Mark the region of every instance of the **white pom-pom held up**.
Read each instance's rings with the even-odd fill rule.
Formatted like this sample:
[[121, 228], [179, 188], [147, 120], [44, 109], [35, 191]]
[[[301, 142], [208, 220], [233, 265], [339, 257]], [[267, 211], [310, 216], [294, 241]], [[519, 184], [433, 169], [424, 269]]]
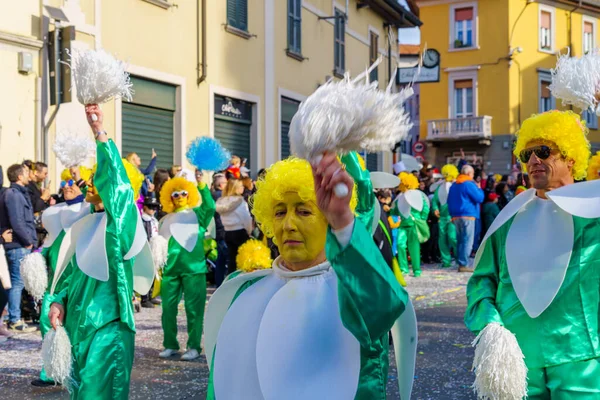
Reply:
[[571, 57], [569, 53], [560, 56], [556, 66], [552, 71], [552, 82], [550, 89], [554, 97], [562, 100], [563, 105], [573, 105], [583, 110], [597, 110], [598, 102], [598, 96], [600, 93], [600, 51], [597, 49], [579, 58]]
[[70, 341], [66, 331], [62, 326], [58, 326], [56, 330], [52, 329], [45, 335], [42, 345], [42, 359], [43, 367], [47, 375], [55, 382], [67, 386], [75, 382], [71, 376], [72, 372], [72, 350]]
[[498, 323], [491, 323], [486, 326], [471, 344], [476, 347], [473, 367], [476, 377], [473, 387], [479, 400], [520, 400], [527, 396], [527, 368], [525, 364], [523, 354], [514, 335]]
[[48, 286], [48, 275], [46, 262], [41, 253], [31, 253], [21, 260], [20, 271], [24, 286], [28, 293], [38, 301], [42, 299]]
[[53, 151], [62, 164], [67, 168], [75, 167], [83, 165], [87, 159], [95, 156], [96, 144], [88, 137], [67, 134], [63, 134], [56, 137], [53, 147]]
[[161, 236], [158, 235], [151, 238], [149, 242], [150, 247], [154, 262], [157, 268], [163, 268], [167, 261], [168, 255], [168, 240]]

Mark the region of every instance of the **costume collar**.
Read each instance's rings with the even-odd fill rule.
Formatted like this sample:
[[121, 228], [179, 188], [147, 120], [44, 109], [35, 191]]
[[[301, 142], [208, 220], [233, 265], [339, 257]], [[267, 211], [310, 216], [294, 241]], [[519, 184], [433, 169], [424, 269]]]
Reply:
[[174, 210], [174, 213], [176, 213], [187, 210], [190, 208], [189, 205], [186, 205], [184, 206]]
[[275, 274], [280, 277], [288, 280], [290, 279], [321, 275], [329, 271], [331, 268], [329, 261], [326, 261], [313, 267], [298, 271], [292, 271], [285, 267], [283, 261], [283, 259], [280, 255], [273, 263], [272, 267]]
[[176, 240], [178, 244], [189, 252], [192, 252], [196, 245], [198, 240], [199, 226], [197, 217], [192, 209], [187, 209], [182, 211], [172, 213], [167, 215], [160, 221], [159, 234], [168, 240], [172, 237]]
[[69, 205], [72, 205], [80, 203], [84, 201], [85, 197], [83, 194], [82, 194], [71, 200], [66, 200], [65, 198], [65, 203]]

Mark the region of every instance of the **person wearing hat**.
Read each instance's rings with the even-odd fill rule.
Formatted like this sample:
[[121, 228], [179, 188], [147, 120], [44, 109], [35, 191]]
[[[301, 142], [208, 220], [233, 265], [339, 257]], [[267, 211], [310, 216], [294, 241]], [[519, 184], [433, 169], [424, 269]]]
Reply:
[[145, 198], [143, 205], [142, 219], [147, 236], [148, 241], [159, 234], [159, 223], [156, 217], [156, 212], [160, 209], [160, 204], [153, 193], [151, 193], [151, 196]]
[[[588, 130], [580, 116], [570, 111], [550, 111], [527, 118], [517, 133], [514, 153], [528, 173], [533, 187], [513, 199], [498, 215], [487, 231], [475, 259], [475, 270], [467, 286], [468, 305], [465, 314], [465, 325], [475, 334], [481, 335], [476, 354], [487, 354], [474, 363], [476, 376], [486, 375], [476, 387], [480, 396], [485, 393], [490, 398], [520, 398], [526, 395], [530, 399], [600, 399], [600, 270], [597, 265], [600, 258], [600, 180], [575, 183], [586, 176], [590, 154], [590, 145], [586, 137]], [[502, 380], [507, 378], [504, 388], [520, 388], [510, 397], [493, 391], [493, 386]], [[489, 387], [483, 382], [492, 382]]]

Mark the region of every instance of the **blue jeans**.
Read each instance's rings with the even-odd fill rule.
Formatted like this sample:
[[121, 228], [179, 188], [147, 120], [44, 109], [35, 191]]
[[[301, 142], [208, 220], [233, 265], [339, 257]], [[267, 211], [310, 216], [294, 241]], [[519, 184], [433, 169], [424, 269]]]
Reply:
[[458, 218], [453, 221], [456, 228], [458, 260], [459, 266], [468, 266], [469, 258], [473, 247], [475, 232], [475, 227], [476, 221], [472, 219]]
[[479, 248], [479, 246], [481, 242], [481, 235], [482, 225], [481, 218], [478, 218], [475, 222], [475, 233], [474, 238], [473, 247], [472, 251], [476, 252]]
[[31, 249], [21, 248], [17, 248], [15, 249], [7, 250], [6, 255], [12, 287], [8, 291], [8, 305], [9, 323], [17, 323], [21, 318], [21, 297], [24, 286], [20, 272], [20, 265], [23, 258], [27, 255], [31, 253]]

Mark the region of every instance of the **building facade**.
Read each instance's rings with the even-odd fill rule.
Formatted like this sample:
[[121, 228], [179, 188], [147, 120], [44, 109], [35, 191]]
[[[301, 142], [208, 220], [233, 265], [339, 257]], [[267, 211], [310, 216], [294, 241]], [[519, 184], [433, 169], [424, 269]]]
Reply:
[[[550, 95], [548, 87], [551, 81], [550, 69], [556, 65], [557, 54], [569, 52], [574, 56], [580, 56], [597, 46], [600, 2], [572, 0], [419, 0], [420, 16], [424, 23], [420, 40], [441, 53], [441, 74], [439, 83], [421, 84], [421, 138], [429, 143], [428, 156], [436, 166], [455, 161], [463, 150], [468, 158], [483, 158], [486, 173], [509, 173], [515, 160], [512, 154], [514, 135], [523, 121], [533, 114], [557, 108], [566, 109]], [[600, 134], [597, 117], [585, 111], [582, 115], [590, 128], [589, 138], [594, 149], [600, 148]]]
[[[27, 159], [44, 160], [50, 165], [51, 188], [56, 188], [62, 167], [51, 150], [55, 135], [65, 133], [89, 135], [83, 109], [72, 92], [72, 101], [54, 105], [50, 95], [55, 91], [48, 66], [53, 54], [51, 32], [71, 26], [74, 31], [70, 43], [71, 50], [103, 48], [126, 62], [133, 81], [135, 93], [131, 102], [118, 99], [103, 105], [106, 130], [124, 154], [136, 151], [145, 164], [154, 148], [158, 154], [160, 168], [176, 164], [186, 165], [185, 148], [196, 137], [205, 135], [217, 138], [235, 154], [248, 159], [248, 165], [253, 173], [289, 155], [288, 128], [300, 102], [329, 79], [338, 79], [347, 71], [357, 75], [379, 56], [385, 58], [371, 77], [385, 87], [397, 62], [396, 28], [419, 26], [418, 9], [412, 0], [408, 10], [393, 0], [353, 0], [345, 2], [328, 0], [202, 0], [177, 2], [162, 0], [25, 0], [2, 7], [0, 14], [0, 125], [0, 163], [6, 166]], [[375, 169], [391, 166], [391, 154], [367, 156], [368, 167]]]

